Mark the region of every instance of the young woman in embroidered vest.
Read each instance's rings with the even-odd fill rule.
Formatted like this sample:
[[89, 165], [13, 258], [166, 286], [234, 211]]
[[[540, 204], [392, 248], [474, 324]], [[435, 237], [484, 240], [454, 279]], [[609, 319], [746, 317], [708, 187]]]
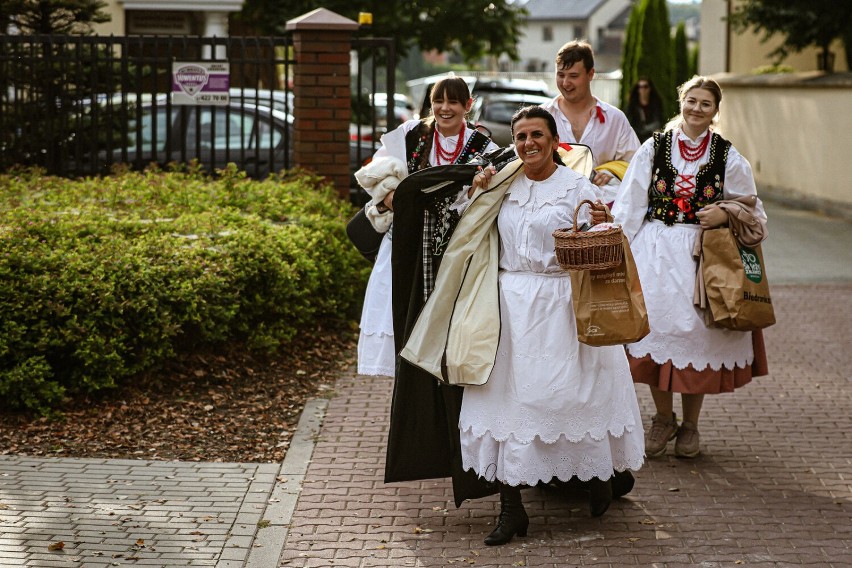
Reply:
[[[699, 228], [709, 229], [727, 224], [727, 215], [713, 202], [743, 196], [757, 196], [750, 164], [734, 147], [711, 128], [718, 113], [722, 95], [719, 85], [712, 79], [696, 76], [678, 88], [681, 113], [667, 125], [664, 132], [655, 134], [643, 144], [630, 163], [612, 210], [616, 221], [621, 223], [632, 248], [643, 289], [652, 333], [639, 342], [626, 346], [634, 382], [649, 384], [657, 412], [645, 440], [646, 456], [652, 457], [664, 455], [669, 441], [676, 438], [674, 452], [677, 457], [696, 457], [699, 453], [698, 421], [705, 395], [732, 391], [747, 384], [753, 377], [766, 374], [766, 357], [761, 334], [706, 327], [702, 313], [693, 304], [696, 269], [693, 251]], [[683, 422], [678, 426], [673, 406], [673, 393], [681, 393]], [[766, 217], [761, 201], [756, 199], [754, 215], [764, 221]]]
[[[371, 163], [356, 174], [358, 180], [370, 179], [373, 186], [388, 188], [387, 178], [393, 178], [397, 181], [410, 173], [432, 166], [468, 162], [474, 155], [498, 149], [490, 139], [466, 123], [465, 116], [470, 109], [472, 101], [468, 85], [461, 77], [449, 76], [436, 82], [431, 93], [432, 115], [423, 119], [407, 121], [394, 130], [382, 136], [382, 145], [377, 151]], [[381, 245], [367, 286], [360, 324], [360, 335], [358, 345], [358, 374], [394, 376], [396, 359], [391, 302], [392, 293], [391, 256], [393, 231], [391, 226]], [[392, 216], [394, 192], [391, 188], [379, 206]], [[429, 214], [440, 217], [449, 215], [450, 203]], [[436, 231], [448, 227], [450, 223], [438, 222], [432, 224]]]

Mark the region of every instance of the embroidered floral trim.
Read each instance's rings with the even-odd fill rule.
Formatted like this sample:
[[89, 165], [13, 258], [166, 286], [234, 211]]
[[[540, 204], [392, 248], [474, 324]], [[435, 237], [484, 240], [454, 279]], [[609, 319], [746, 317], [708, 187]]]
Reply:
[[429, 139], [429, 129], [421, 129], [421, 134], [418, 139], [413, 151], [411, 153], [408, 160], [407, 165], [409, 173], [413, 173], [419, 169], [420, 160]]
[[451, 209], [452, 204], [455, 202], [455, 196], [449, 196], [436, 204], [436, 210], [435, 214], [436, 220], [432, 243], [432, 249], [431, 253], [436, 256], [442, 256], [448, 244], [453, 231], [457, 225], [460, 217], [457, 211]]
[[[669, 184], [667, 179], [677, 180], [680, 175], [672, 164], [671, 149], [672, 131], [662, 135], [655, 135], [655, 163], [660, 149], [660, 144], [664, 144], [663, 151], [664, 166], [667, 171], [662, 171], [660, 167], [655, 168], [649, 193], [648, 218], [660, 220], [668, 226], [678, 223], [695, 224], [699, 223], [696, 213], [708, 204], [723, 199], [724, 178], [716, 172], [711, 179], [711, 183], [706, 183], [708, 175], [713, 170], [725, 166], [730, 145], [714, 133], [709, 132], [710, 146], [708, 162], [701, 167], [696, 175], [690, 179], [686, 185]], [[700, 192], [678, 191], [680, 187], [691, 189], [696, 187], [703, 182], [704, 186]]]

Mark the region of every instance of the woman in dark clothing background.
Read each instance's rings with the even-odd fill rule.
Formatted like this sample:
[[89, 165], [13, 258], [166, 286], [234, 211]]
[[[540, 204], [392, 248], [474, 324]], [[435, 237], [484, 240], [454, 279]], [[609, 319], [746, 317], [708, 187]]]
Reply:
[[644, 77], [639, 79], [630, 92], [628, 104], [625, 113], [640, 142], [644, 142], [656, 131], [662, 130], [664, 123], [662, 100], [652, 81]]

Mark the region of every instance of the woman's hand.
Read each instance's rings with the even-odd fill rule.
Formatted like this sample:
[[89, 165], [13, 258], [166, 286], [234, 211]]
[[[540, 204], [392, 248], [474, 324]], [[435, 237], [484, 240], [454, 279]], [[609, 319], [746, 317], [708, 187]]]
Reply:
[[600, 200], [596, 200], [594, 204], [591, 207], [592, 225], [596, 225], [602, 223], [613, 220], [611, 216], [607, 214], [607, 210], [604, 205]]
[[383, 199], [383, 203], [388, 210], [393, 211], [393, 199], [395, 192], [395, 190], [391, 190]]
[[696, 213], [699, 222], [702, 229], [713, 229], [727, 224], [728, 220], [728, 215], [724, 210], [716, 205], [708, 205]]
[[612, 180], [614, 176], [610, 172], [604, 171], [595, 171], [594, 175], [591, 179], [592, 183], [597, 186], [602, 187], [608, 184]]
[[486, 166], [474, 176], [471, 187], [468, 191], [468, 198], [470, 198], [477, 189], [487, 189], [490, 183], [491, 179], [497, 172], [496, 168], [490, 165]]

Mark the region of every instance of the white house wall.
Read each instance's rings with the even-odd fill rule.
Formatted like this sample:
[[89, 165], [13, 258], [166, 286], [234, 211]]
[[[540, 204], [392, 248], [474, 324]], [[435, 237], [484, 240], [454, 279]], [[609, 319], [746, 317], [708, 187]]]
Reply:
[[630, 4], [630, 0], [611, 0], [604, 3], [590, 16], [586, 36], [595, 49], [600, 49], [599, 42], [606, 33], [606, 30], [612, 21], [616, 19]]
[[[584, 20], [568, 21], [538, 21], [528, 22], [523, 31], [523, 36], [518, 45], [521, 61], [516, 70], [527, 71], [527, 62], [534, 60], [544, 64], [543, 68], [539, 67], [537, 71], [550, 71], [554, 69], [555, 56], [561, 46], [565, 43], [576, 38], [574, 32], [576, 26], [581, 26], [585, 29]], [[543, 31], [545, 26], [550, 26], [553, 30], [552, 41], [543, 41]]]

